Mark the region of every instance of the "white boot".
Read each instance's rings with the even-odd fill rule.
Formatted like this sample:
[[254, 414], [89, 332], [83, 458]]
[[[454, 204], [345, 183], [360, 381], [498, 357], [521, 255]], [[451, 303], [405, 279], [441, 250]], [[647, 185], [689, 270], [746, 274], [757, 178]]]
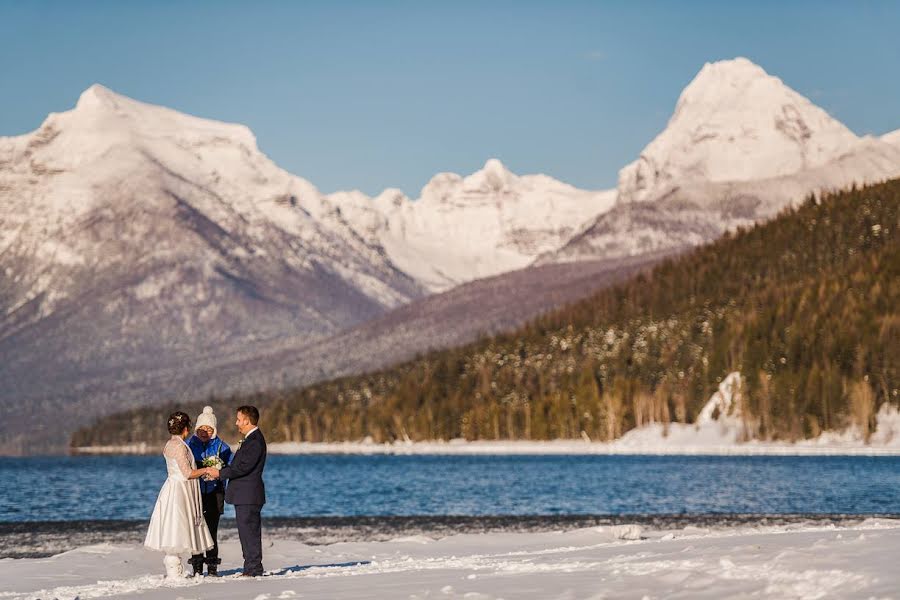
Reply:
[[181, 578], [184, 577], [184, 573], [183, 562], [180, 556], [176, 555], [165, 555], [164, 559], [164, 563], [166, 571], [166, 578], [171, 579]]

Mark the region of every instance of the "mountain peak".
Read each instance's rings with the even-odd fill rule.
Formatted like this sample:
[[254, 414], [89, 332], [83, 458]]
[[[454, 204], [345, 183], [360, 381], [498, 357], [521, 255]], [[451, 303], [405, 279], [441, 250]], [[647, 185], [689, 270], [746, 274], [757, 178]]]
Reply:
[[700, 181], [717, 182], [758, 180], [788, 175], [824, 164], [847, 152], [859, 140], [852, 132], [820, 108], [748, 59], [738, 58], [706, 64], [683, 91], [666, 129], [645, 148], [638, 159], [620, 170], [619, 199], [623, 201], [654, 200], [684, 183]]
[[110, 108], [114, 109], [118, 107], [124, 97], [117, 94], [108, 88], [100, 84], [95, 83], [82, 92], [76, 105], [76, 110], [80, 110], [102, 108]]
[[760, 77], [772, 77], [763, 68], [752, 61], [744, 57], [734, 57], [736, 58], [705, 63], [699, 72], [695, 80], [703, 78], [732, 79], [746, 79]]
[[760, 66], [743, 57], [738, 57], [733, 59], [706, 63], [683, 91], [679, 98], [672, 120], [676, 119], [683, 110], [701, 108], [707, 110], [719, 110], [726, 104], [733, 106], [744, 107], [768, 108], [772, 101], [781, 101], [785, 96], [795, 92], [786, 86], [780, 79], [769, 74]]
[[495, 158], [489, 158], [482, 169], [482, 171], [488, 172], [504, 176], [510, 172], [506, 167], [499, 159]]
[[398, 188], [386, 188], [374, 198], [374, 202], [379, 205], [399, 207], [410, 202], [409, 198]]
[[140, 101], [118, 93], [96, 82], [81, 93], [74, 109], [60, 113], [51, 113], [45, 123], [73, 132], [78, 132], [78, 138], [83, 141], [87, 140], [92, 143], [136, 135], [153, 140], [174, 139], [186, 140], [196, 144], [202, 140], [233, 140], [255, 151], [256, 147], [255, 137], [248, 127], [240, 124], [223, 122], [195, 116], [162, 106]]
[[487, 160], [483, 168], [464, 179], [464, 190], [469, 191], [492, 192], [498, 192], [508, 187], [517, 177], [510, 171], [504, 165], [499, 159], [492, 158]]

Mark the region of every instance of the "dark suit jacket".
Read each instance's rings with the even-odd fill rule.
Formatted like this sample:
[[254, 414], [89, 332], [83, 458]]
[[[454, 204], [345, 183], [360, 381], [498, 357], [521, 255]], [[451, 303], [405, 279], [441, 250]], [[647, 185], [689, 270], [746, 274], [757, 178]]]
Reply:
[[221, 469], [220, 478], [228, 481], [225, 494], [225, 501], [230, 504], [264, 505], [266, 500], [264, 483], [262, 477], [267, 455], [267, 448], [265, 439], [261, 431], [257, 429], [248, 435], [235, 453], [231, 464]]

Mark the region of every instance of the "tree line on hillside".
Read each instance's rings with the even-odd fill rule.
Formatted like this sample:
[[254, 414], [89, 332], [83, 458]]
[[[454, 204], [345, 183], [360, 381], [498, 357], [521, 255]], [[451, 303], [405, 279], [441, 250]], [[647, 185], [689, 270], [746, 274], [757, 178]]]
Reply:
[[[273, 441], [422, 440], [461, 438], [472, 440], [538, 440], [586, 437], [600, 441], [613, 440], [632, 428], [650, 422], [691, 422], [728, 372], [742, 373], [742, 411], [747, 439], [795, 440], [855, 424], [868, 436], [875, 426], [875, 412], [883, 402], [899, 402], [900, 302], [900, 179], [817, 198], [813, 196], [767, 223], [731, 233], [713, 243], [659, 265], [653, 271], [542, 316], [516, 331], [483, 339], [463, 347], [434, 352], [389, 369], [300, 388], [201, 400], [185, 407], [193, 415], [207, 402], [227, 414], [241, 402], [260, 406], [265, 428]], [[164, 440], [163, 416], [171, 407], [148, 408], [110, 416], [73, 434], [73, 447]]]

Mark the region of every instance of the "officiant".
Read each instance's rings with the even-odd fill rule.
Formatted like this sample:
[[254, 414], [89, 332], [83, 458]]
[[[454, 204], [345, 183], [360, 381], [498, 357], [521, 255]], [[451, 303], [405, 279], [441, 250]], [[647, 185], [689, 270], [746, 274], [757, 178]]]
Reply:
[[[190, 561], [193, 567], [193, 574], [197, 576], [203, 574], [203, 565], [206, 564], [208, 576], [217, 576], [219, 563], [217, 534], [220, 518], [224, 511], [225, 485], [223, 481], [200, 479], [200, 486], [203, 515], [215, 545], [204, 554], [193, 555]], [[214, 456], [221, 460], [222, 466], [230, 464], [232, 452], [229, 446], [217, 434], [217, 420], [212, 407], [206, 406], [196, 420], [195, 434], [187, 441], [198, 466], [214, 461]]]

